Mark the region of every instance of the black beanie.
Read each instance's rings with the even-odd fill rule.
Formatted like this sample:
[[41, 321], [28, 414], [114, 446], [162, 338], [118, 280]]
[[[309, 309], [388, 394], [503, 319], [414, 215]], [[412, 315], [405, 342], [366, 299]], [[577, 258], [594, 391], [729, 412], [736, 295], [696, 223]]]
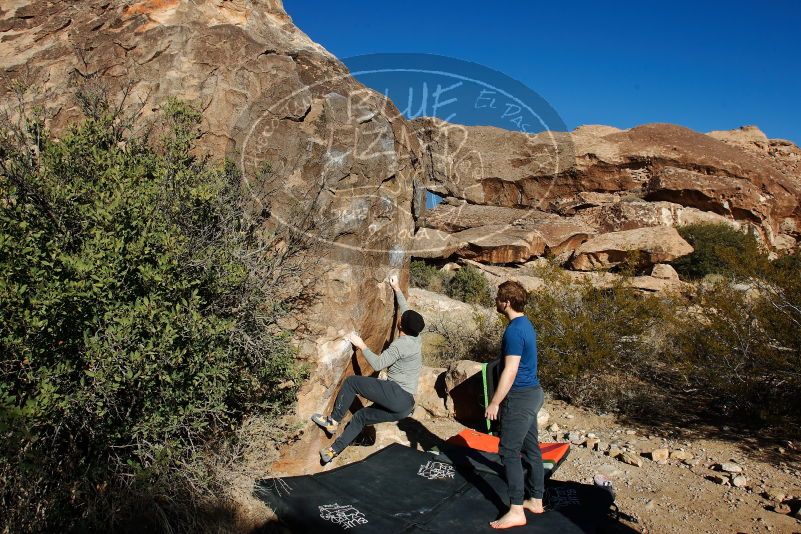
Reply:
[[418, 312], [411, 310], [407, 310], [402, 314], [400, 327], [404, 333], [413, 336], [417, 336], [422, 331], [425, 326], [423, 317]]

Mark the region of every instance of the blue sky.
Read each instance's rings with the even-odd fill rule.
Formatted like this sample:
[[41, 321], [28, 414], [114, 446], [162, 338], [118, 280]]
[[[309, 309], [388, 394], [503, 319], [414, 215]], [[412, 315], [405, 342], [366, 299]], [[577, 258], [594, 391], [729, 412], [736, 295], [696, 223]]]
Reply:
[[473, 62], [497, 70], [526, 85], [547, 100], [570, 129], [582, 124], [606, 124], [624, 128], [650, 122], [671, 122], [704, 132], [715, 129], [729, 129], [748, 124], [758, 125], [769, 137], [788, 138], [801, 145], [801, 2], [791, 0], [767, 2], [744, 1], [598, 2], [532, 2], [416, 1], [396, 2], [366, 1], [324, 2], [320, 0], [285, 0], [285, 7], [299, 28], [340, 58], [372, 53], [413, 52], [437, 54]]

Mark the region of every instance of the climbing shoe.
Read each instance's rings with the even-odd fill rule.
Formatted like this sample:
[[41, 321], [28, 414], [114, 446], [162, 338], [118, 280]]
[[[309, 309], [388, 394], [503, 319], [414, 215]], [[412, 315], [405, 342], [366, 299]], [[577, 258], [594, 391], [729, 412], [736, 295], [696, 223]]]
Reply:
[[321, 414], [316, 413], [312, 415], [311, 420], [323, 429], [329, 436], [333, 436], [336, 432], [338, 425], [335, 421], [328, 416], [324, 416]]
[[332, 461], [337, 454], [332, 447], [326, 447], [320, 450], [320, 457], [323, 464], [326, 464]]

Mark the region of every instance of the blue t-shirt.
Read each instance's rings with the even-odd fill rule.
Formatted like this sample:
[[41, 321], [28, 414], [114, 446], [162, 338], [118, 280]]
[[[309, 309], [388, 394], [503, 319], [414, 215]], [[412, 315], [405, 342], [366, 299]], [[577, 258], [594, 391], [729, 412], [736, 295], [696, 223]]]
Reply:
[[507, 356], [520, 356], [521, 359], [516, 376], [511, 389], [520, 389], [539, 385], [537, 374], [537, 350], [536, 331], [529, 319], [525, 315], [512, 320], [507, 327], [503, 335], [501, 356], [502, 360]]

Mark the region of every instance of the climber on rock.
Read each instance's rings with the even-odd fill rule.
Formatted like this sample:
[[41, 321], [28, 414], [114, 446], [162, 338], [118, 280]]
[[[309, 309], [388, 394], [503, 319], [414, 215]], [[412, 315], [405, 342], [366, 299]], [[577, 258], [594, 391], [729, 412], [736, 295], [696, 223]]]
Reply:
[[387, 367], [387, 380], [364, 376], [350, 376], [346, 378], [336, 398], [332, 415], [314, 414], [311, 419], [330, 436], [336, 435], [339, 424], [357, 395], [373, 402], [371, 406], [360, 409], [356, 412], [340, 437], [329, 447], [323, 448], [320, 452], [322, 463], [327, 463], [344, 450], [360, 433], [365, 425], [401, 420], [412, 413], [422, 365], [421, 342], [419, 335], [425, 326], [423, 318], [420, 314], [410, 309], [399, 285], [397, 276], [393, 275], [388, 279], [398, 302], [399, 312], [398, 328], [401, 333], [379, 356], [371, 351], [356, 333], [352, 333], [347, 337], [355, 347], [361, 350], [366, 360], [376, 372]]

